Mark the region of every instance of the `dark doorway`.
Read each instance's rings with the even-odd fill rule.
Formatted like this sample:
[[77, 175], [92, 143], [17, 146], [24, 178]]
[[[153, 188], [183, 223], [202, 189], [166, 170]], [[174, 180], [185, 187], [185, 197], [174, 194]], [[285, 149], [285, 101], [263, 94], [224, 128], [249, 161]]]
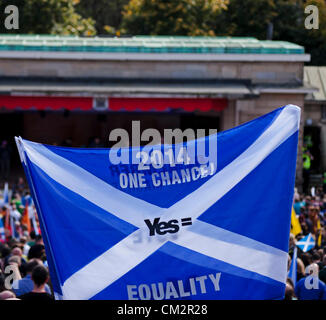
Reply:
[[320, 151], [321, 137], [321, 131], [320, 127], [314, 126], [305, 126], [304, 129], [304, 144], [310, 152], [313, 157], [313, 159], [311, 163], [311, 172], [314, 173], [320, 173], [321, 167], [321, 155]]
[[[18, 176], [24, 176], [23, 169], [20, 160], [18, 152], [16, 146], [14, 138], [16, 136], [23, 136], [23, 116], [24, 116], [22, 112], [4, 112], [0, 114], [0, 145], [3, 141], [7, 141], [9, 146], [10, 152], [10, 166], [9, 177], [8, 182], [12, 183], [16, 180]], [[1, 186], [4, 181], [1, 181]]]
[[184, 114], [180, 116], [180, 129], [183, 130], [190, 128], [195, 130], [200, 129], [205, 129], [205, 134], [208, 135], [209, 133], [209, 129], [217, 129], [217, 131], [220, 131], [220, 118], [216, 116], [207, 116], [192, 114]]

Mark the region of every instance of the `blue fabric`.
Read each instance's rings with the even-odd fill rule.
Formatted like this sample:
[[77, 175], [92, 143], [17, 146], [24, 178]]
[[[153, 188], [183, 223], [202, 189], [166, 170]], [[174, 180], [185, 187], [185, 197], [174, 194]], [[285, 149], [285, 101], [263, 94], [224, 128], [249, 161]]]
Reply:
[[[62, 294], [61, 288], [68, 279], [137, 230], [136, 226], [116, 214], [106, 211], [60, 183], [32, 161], [25, 152], [26, 160], [23, 164], [40, 220], [52, 282], [55, 292]], [[199, 216], [198, 220], [215, 228], [219, 228], [253, 240], [284, 252], [288, 252], [288, 244], [294, 186], [298, 132], [297, 130], [267, 156], [263, 161], [220, 199]], [[181, 280], [189, 292], [189, 283], [193, 277], [200, 276], [222, 274], [220, 281], [221, 291], [207, 284], [206, 290], [187, 297], [177, 297], [187, 299], [283, 299], [285, 288], [284, 283], [263, 275], [211, 257], [169, 241], [106, 288], [95, 294], [89, 299], [128, 299], [126, 287], [129, 283], [138, 286], [171, 282], [176, 287]], [[208, 182], [212, 176], [204, 177], [191, 182], [154, 187], [151, 178], [153, 173], [167, 173], [172, 174], [173, 170], [191, 169], [199, 166], [198, 162], [190, 165], [182, 164], [172, 167], [166, 164], [160, 169], [152, 169], [147, 172], [138, 171], [137, 165], [112, 165], [109, 158], [110, 149], [82, 149], [33, 144], [25, 140], [24, 141], [49, 160], [54, 155], [69, 161], [118, 190], [159, 208], [169, 208]], [[217, 153], [213, 161], [216, 171], [213, 176], [230, 164], [246, 150], [271, 126], [284, 109], [280, 108], [264, 116], [233, 129], [217, 134]], [[119, 182], [119, 174], [131, 169], [134, 173], [145, 173], [147, 188], [123, 188]], [[206, 145], [216, 136], [210, 136], [203, 139]], [[197, 141], [193, 141], [186, 146], [193, 149]], [[134, 148], [126, 148], [123, 152], [132, 153]]]
[[303, 238], [296, 242], [296, 246], [300, 248], [303, 252], [305, 252], [309, 251], [315, 247], [315, 242], [311, 234], [311, 233], [309, 234]]
[[[31, 292], [33, 290], [34, 286], [33, 282], [31, 278], [31, 275], [27, 274], [23, 279], [17, 281], [17, 280], [14, 281], [12, 290], [16, 295], [16, 297], [18, 297], [23, 294]], [[48, 285], [46, 283], [45, 287], [45, 291], [50, 294], [51, 294], [51, 291]]]
[[[301, 300], [326, 300], [326, 285], [321, 280], [317, 280], [318, 284], [318, 288], [307, 288], [305, 284], [305, 282], [307, 279], [307, 277], [300, 279], [297, 283], [295, 287], [295, 293], [298, 299]], [[312, 283], [312, 278], [309, 282], [309, 279], [308, 282]]]
[[294, 286], [296, 285], [297, 279], [297, 249], [295, 246], [292, 259], [290, 268], [288, 273], [288, 277], [292, 280]]

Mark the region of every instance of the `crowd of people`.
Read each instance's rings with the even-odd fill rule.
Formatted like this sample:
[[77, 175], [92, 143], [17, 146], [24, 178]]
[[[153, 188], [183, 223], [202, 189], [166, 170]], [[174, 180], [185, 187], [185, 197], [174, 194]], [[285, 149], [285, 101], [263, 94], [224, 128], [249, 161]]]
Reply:
[[0, 300], [54, 300], [46, 257], [45, 249], [35, 208], [23, 178], [19, 178], [17, 182], [4, 191], [2, 195], [0, 217]]
[[[2, 211], [0, 211], [0, 300], [11, 300], [15, 299], [28, 300], [54, 300], [46, 257], [45, 249], [35, 208], [30, 197], [27, 186], [23, 178], [19, 178], [17, 182], [8, 188], [11, 194], [10, 200], [5, 203], [6, 194], [2, 194]], [[286, 283], [285, 300], [315, 300], [326, 299], [326, 194], [322, 188], [313, 189], [312, 194], [302, 195], [295, 190], [293, 206], [297, 220], [300, 226], [298, 231], [294, 232], [292, 226], [289, 241], [288, 270], [293, 263], [295, 247], [297, 252], [296, 265], [296, 276], [294, 282], [292, 277], [288, 277]], [[315, 241], [315, 246], [307, 252], [300, 249], [296, 244], [303, 238], [311, 233]], [[1, 234], [1, 225], [3, 226]]]
[[[295, 212], [295, 216], [299, 227], [295, 232], [292, 224], [289, 243], [289, 261], [288, 268], [290, 269], [292, 262], [296, 264], [295, 282], [289, 277], [287, 280], [285, 298], [287, 300], [326, 300], [326, 209], [326, 193], [324, 193], [324, 188], [312, 188], [311, 193], [303, 195], [295, 191], [293, 208]], [[304, 238], [311, 233], [315, 246], [308, 250], [304, 250], [297, 244]], [[294, 254], [296, 248], [296, 256]]]

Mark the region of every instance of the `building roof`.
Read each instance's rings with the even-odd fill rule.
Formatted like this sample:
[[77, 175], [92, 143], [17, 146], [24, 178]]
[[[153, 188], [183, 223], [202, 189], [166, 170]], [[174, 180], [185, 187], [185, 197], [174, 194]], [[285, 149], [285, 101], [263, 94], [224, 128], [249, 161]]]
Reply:
[[197, 54], [268, 54], [301, 55], [305, 53], [304, 47], [289, 42], [281, 41], [258, 40], [254, 38], [246, 37], [190, 37], [150, 36], [119, 37], [88, 37], [66, 36], [36, 35], [22, 35], [4, 34], [0, 36], [0, 51], [27, 51], [64, 52], [129, 53], [150, 53]]
[[17, 96], [43, 96], [88, 97], [99, 96], [122, 97], [133, 97], [144, 98], [149, 97], [172, 98], [210, 98], [214, 99], [219, 98], [231, 99], [250, 98], [257, 97], [263, 93], [309, 94], [316, 89], [309, 86], [300, 84], [284, 85], [273, 85], [269, 84], [265, 85], [252, 84], [249, 80], [226, 80], [180, 79], [176, 80], [170, 79], [120, 79], [98, 78], [87, 79], [79, 78], [28, 77], [0, 77], [0, 96], [6, 95]]
[[326, 67], [308, 66], [309, 67], [304, 67], [304, 82], [311, 86], [312, 86], [318, 89], [317, 90], [313, 92], [312, 92], [306, 96], [306, 100], [310, 101], [319, 102], [326, 102]]
[[149, 80], [143, 79], [130, 80], [116, 79], [94, 79], [90, 80], [76, 79], [56, 79], [44, 78], [38, 79], [19, 77], [21, 78], [14, 78], [2, 77], [0, 80], [0, 95], [15, 95], [22, 96], [27, 95], [38, 96], [93, 96], [101, 95], [115, 97], [167, 97], [190, 98], [230, 98], [249, 97], [257, 95], [251, 87], [246, 81], [214, 81], [194, 80], [190, 81], [185, 79], [177, 81], [160, 79], [153, 79]]

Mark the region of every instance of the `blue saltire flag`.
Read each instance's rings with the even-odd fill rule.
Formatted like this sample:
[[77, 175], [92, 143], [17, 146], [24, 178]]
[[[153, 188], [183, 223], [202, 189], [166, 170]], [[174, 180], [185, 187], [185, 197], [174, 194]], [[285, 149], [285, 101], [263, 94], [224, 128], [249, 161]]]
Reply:
[[294, 286], [296, 285], [297, 277], [297, 247], [295, 246], [294, 248], [293, 255], [290, 268], [288, 273], [288, 277], [292, 280]]
[[306, 252], [314, 248], [315, 246], [315, 241], [311, 233], [310, 232], [307, 236], [296, 242], [296, 246], [300, 248], [303, 252]]
[[29, 212], [29, 217], [31, 220], [33, 227], [33, 229], [36, 235], [39, 235], [39, 231], [37, 225], [34, 209], [34, 205], [32, 197], [28, 194], [24, 196], [21, 201], [23, 206], [27, 206], [26, 205], [29, 207], [28, 214]]
[[[139, 154], [142, 164], [114, 164], [111, 155], [114, 149], [88, 149], [68, 148], [46, 145], [16, 138], [16, 142], [38, 214], [53, 286], [58, 299], [130, 300], [161, 299], [212, 299], [280, 299], [284, 297], [287, 274], [288, 250], [300, 117], [300, 107], [288, 105], [238, 127], [183, 144], [160, 145], [145, 147], [121, 148], [120, 156]], [[216, 151], [210, 152], [209, 164], [202, 164], [198, 157], [193, 158], [193, 150], [203, 150], [202, 146], [217, 146]], [[149, 164], [145, 161], [155, 153], [157, 158], [164, 153], [172, 161], [161, 166], [157, 159]], [[185, 149], [185, 162], [174, 161], [170, 155]]]

